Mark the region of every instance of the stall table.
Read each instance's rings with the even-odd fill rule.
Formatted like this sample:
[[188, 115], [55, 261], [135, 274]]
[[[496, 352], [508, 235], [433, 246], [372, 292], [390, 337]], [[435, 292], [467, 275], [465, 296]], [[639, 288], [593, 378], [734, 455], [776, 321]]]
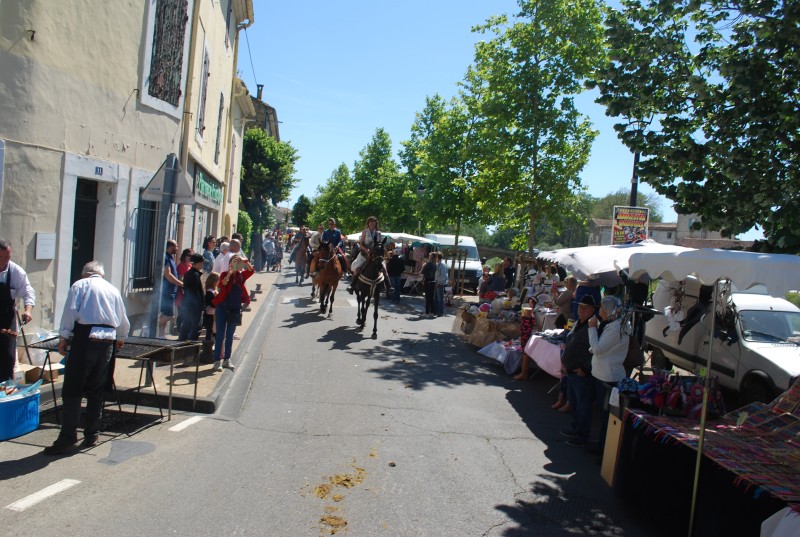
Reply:
[[[192, 356], [195, 362], [195, 379], [194, 402], [196, 404], [197, 392], [197, 381], [199, 374], [199, 365], [198, 354], [201, 346], [201, 342], [189, 341], [180, 341], [157, 338], [149, 338], [133, 336], [126, 338], [124, 347], [115, 350], [114, 359], [122, 359], [142, 361], [137, 388], [137, 397], [134, 411], [134, 415], [138, 408], [138, 398], [142, 385], [145, 369], [152, 379], [154, 363], [168, 363], [170, 367], [170, 380], [174, 375], [174, 365]], [[50, 352], [57, 352], [58, 336], [29, 344], [29, 348], [40, 349], [46, 351], [45, 365], [51, 363]], [[172, 379], [169, 384], [168, 407], [168, 420], [171, 420], [173, 388]], [[153, 388], [158, 403], [158, 392], [154, 382]], [[159, 402], [159, 410], [163, 417], [161, 406]]]
[[561, 379], [561, 350], [560, 345], [551, 342], [544, 336], [540, 334], [533, 334], [529, 340], [525, 347], [525, 352], [537, 365], [540, 369], [557, 378]]
[[[787, 506], [800, 513], [800, 419], [792, 414], [773, 412], [757, 405], [744, 409], [749, 412], [749, 422], [737, 424], [738, 410], [707, 427], [698, 492], [698, 511], [694, 531], [694, 535], [758, 535], [762, 522], [779, 510]], [[692, 481], [698, 441], [699, 423], [692, 419], [649, 415], [640, 410], [628, 409], [625, 414], [622, 439], [617, 463], [614, 484], [615, 491], [629, 501], [649, 510], [658, 505], [658, 512], [669, 516], [677, 526], [688, 524], [688, 515], [692, 493]]]

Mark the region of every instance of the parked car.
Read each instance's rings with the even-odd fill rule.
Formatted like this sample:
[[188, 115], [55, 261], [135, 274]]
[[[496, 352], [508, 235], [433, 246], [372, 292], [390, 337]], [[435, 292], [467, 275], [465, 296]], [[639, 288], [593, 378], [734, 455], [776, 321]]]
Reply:
[[[734, 292], [730, 295], [724, 315], [717, 315], [712, 359], [711, 374], [718, 377], [720, 385], [740, 394], [742, 403], [757, 401], [768, 402], [787, 389], [800, 375], [800, 309], [785, 300], [754, 292]], [[681, 342], [679, 330], [668, 330], [669, 318], [663, 315], [657, 315], [647, 323], [645, 341], [652, 352], [652, 362], [655, 367], [667, 368], [672, 364], [688, 371], [697, 371], [707, 364], [712, 314], [702, 316], [697, 324], [685, 330]], [[683, 311], [687, 312], [687, 318], [697, 311], [699, 297], [703, 295], [699, 282], [691, 277], [686, 281], [681, 302]], [[660, 312], [673, 301], [676, 284], [661, 280], [653, 298], [653, 307]], [[700, 302], [701, 310], [711, 310], [710, 301], [705, 309]], [[706, 287], [706, 297], [714, 289]]]
[[[477, 293], [478, 281], [482, 274], [482, 267], [481, 260], [475, 240], [469, 236], [459, 236], [459, 247], [466, 252], [466, 259], [461, 276], [461, 282], [463, 287]], [[441, 250], [452, 249], [455, 245], [455, 235], [447, 234], [426, 234], [425, 238], [429, 239], [439, 244]], [[445, 260], [450, 267], [450, 260], [445, 255]]]

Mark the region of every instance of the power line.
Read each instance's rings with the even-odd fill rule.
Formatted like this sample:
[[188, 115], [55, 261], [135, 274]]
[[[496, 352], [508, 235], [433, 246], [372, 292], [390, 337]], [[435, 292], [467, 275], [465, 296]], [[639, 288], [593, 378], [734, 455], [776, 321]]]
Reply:
[[250, 60], [253, 77], [254, 82], [258, 85], [257, 78], [255, 74], [254, 66], [252, 58], [252, 55], [250, 47], [249, 38], [247, 30], [247, 28], [244, 28], [244, 30], [249, 58]]

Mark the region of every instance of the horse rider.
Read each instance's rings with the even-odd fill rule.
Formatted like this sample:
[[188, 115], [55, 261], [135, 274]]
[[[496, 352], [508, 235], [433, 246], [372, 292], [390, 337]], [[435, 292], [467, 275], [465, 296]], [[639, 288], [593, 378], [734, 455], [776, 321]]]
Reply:
[[344, 254], [344, 245], [341, 231], [336, 226], [336, 222], [334, 218], [331, 217], [327, 219], [328, 228], [322, 233], [321, 242], [326, 242], [330, 244], [333, 252], [334, 252], [341, 256], [340, 261], [342, 265], [343, 273], [350, 272], [350, 267]]
[[[360, 250], [358, 256], [351, 265], [353, 273], [351, 285], [346, 290], [352, 295], [363, 267], [367, 262], [373, 246], [381, 242], [381, 234], [379, 230], [379, 224], [376, 217], [371, 216], [367, 218], [365, 229], [362, 232], [359, 241]], [[384, 278], [384, 285], [387, 297], [387, 299], [390, 295], [390, 291], [388, 275], [384, 266], [380, 265]]]

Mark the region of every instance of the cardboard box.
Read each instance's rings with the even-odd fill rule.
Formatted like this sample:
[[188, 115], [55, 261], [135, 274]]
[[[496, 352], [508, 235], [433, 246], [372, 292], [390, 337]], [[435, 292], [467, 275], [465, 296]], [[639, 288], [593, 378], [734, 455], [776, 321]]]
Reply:
[[20, 364], [19, 368], [25, 372], [25, 383], [30, 384], [36, 382], [41, 376], [45, 382], [53, 382], [58, 379], [59, 371], [63, 369], [64, 365], [60, 363], [54, 363], [44, 369], [44, 374], [42, 374], [43, 367]]

